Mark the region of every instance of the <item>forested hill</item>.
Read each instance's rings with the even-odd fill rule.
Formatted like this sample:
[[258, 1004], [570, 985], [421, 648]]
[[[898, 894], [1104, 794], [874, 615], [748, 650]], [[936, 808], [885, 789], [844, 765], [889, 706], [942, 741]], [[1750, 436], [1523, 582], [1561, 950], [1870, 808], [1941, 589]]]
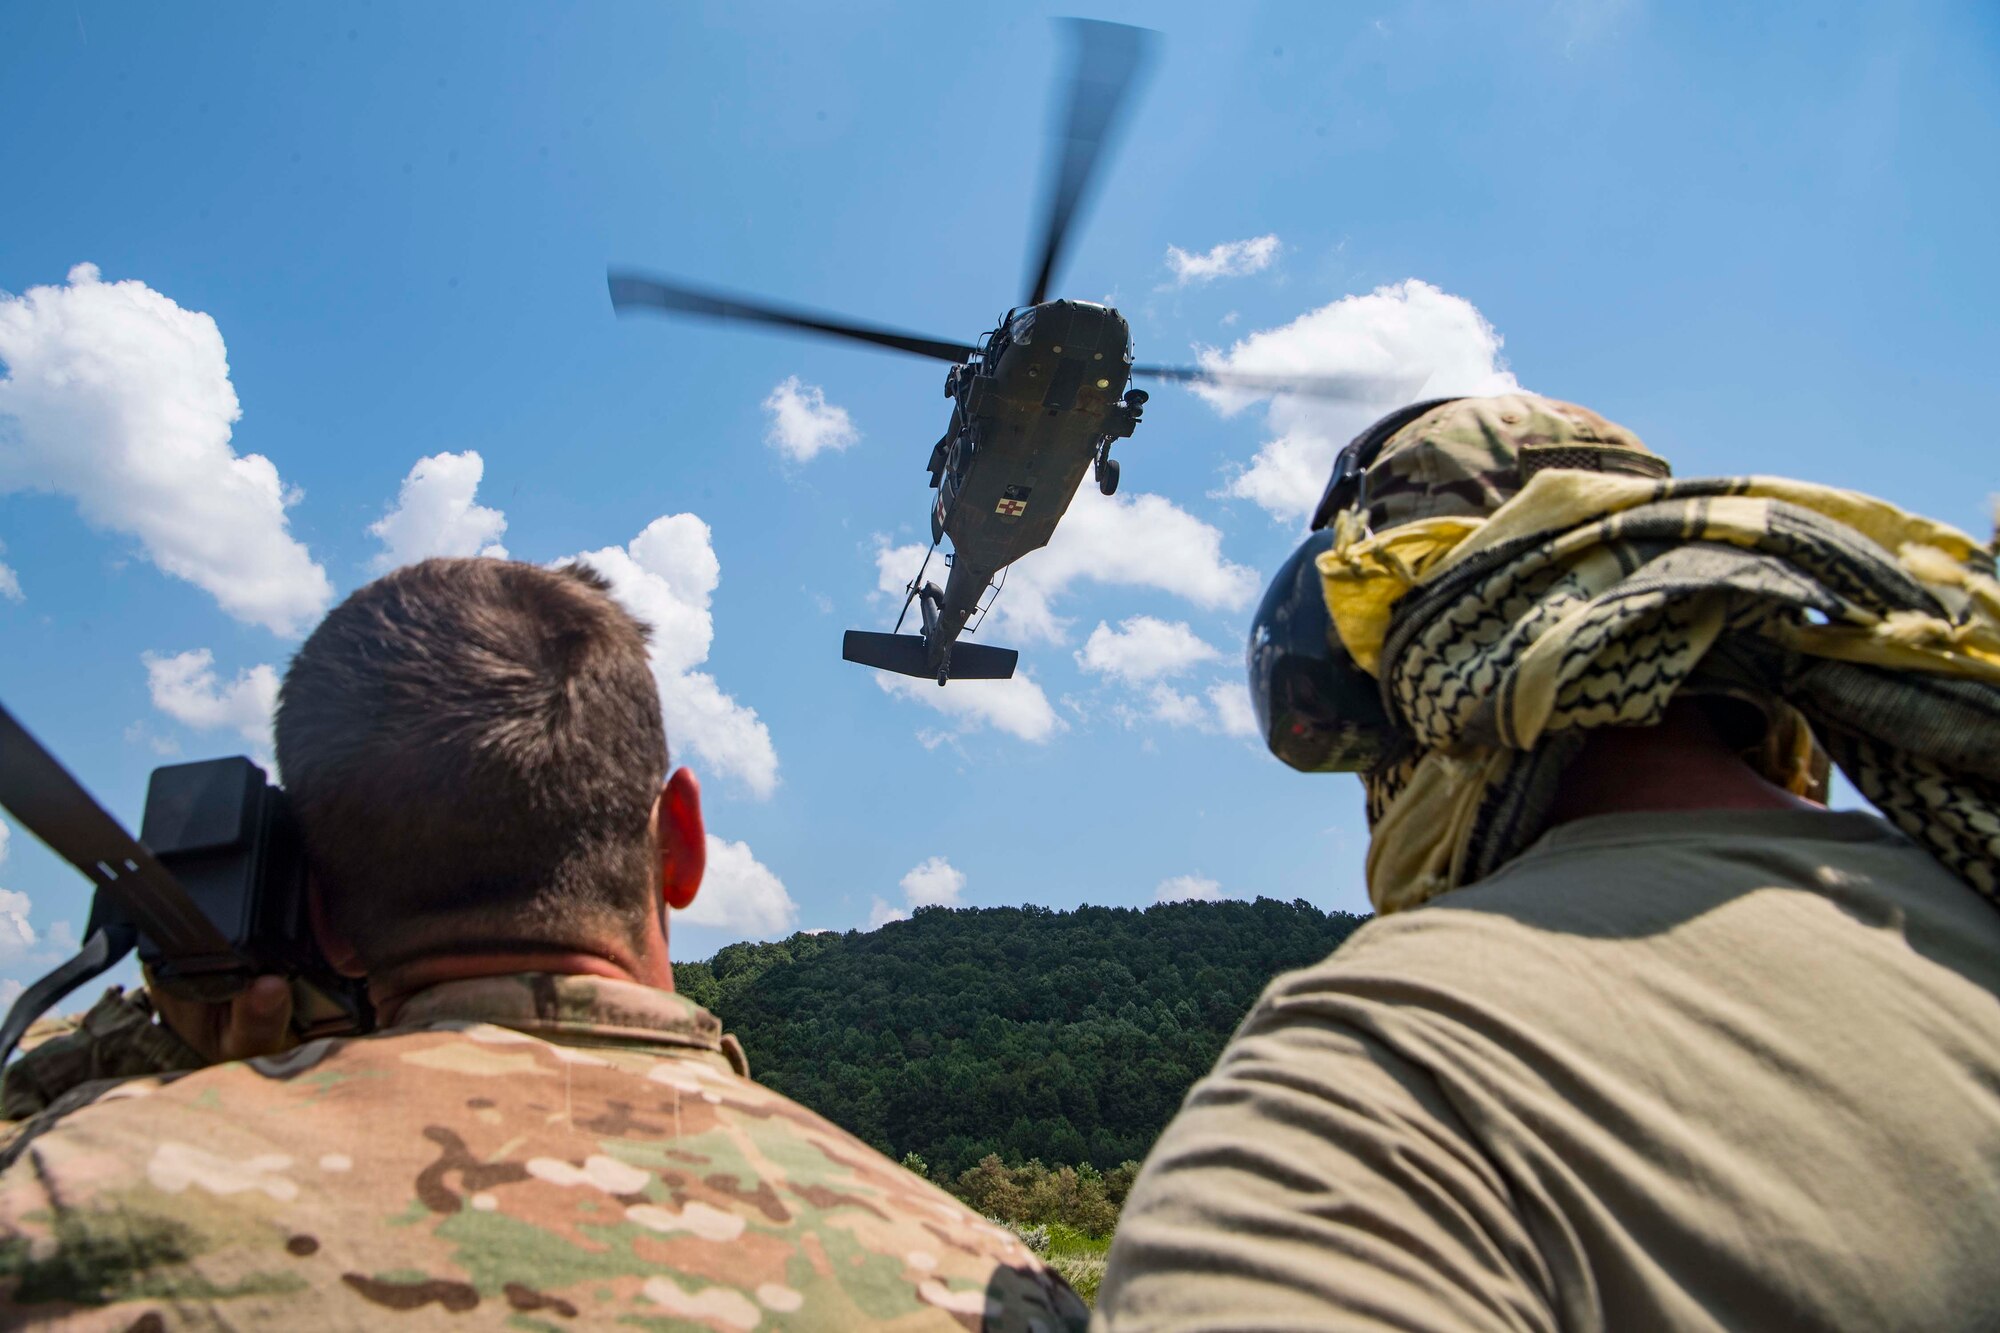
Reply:
[[1321, 912], [1304, 902], [1188, 902], [1145, 909], [925, 909], [873, 932], [799, 934], [776, 943], [731, 945], [707, 961], [676, 965], [676, 984], [685, 995], [715, 1012], [746, 1046], [754, 1077], [808, 1105], [897, 1158], [917, 1153], [937, 1179], [950, 1181], [991, 1153], [1006, 1161], [1110, 1167], [1143, 1157], [1193, 1081], [1207, 1071], [1235, 1026], [1274, 974], [1321, 959], [1362, 923], [1363, 918]]

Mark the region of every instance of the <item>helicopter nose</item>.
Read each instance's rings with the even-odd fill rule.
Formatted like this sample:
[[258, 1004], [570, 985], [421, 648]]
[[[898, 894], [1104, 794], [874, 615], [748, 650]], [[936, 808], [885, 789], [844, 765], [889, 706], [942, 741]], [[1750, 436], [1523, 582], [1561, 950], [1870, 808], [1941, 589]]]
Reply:
[[1037, 335], [1046, 339], [1055, 354], [1091, 361], [1108, 361], [1122, 357], [1128, 343], [1128, 330], [1123, 317], [1114, 309], [1093, 303], [1061, 300], [1045, 308], [1046, 317], [1037, 318]]

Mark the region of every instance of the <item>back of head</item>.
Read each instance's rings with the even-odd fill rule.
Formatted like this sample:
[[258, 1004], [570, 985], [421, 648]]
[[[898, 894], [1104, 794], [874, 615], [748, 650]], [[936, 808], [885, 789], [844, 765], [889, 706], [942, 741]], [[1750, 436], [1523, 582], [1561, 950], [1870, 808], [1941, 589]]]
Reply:
[[351, 594], [309, 637], [286, 674], [276, 719], [276, 754], [330, 918], [372, 972], [441, 949], [574, 947], [606, 936], [634, 940], [657, 903], [649, 821], [668, 763], [656, 686], [646, 661], [647, 628], [614, 602], [602, 577], [580, 565], [556, 570], [492, 559], [433, 559], [398, 570]]

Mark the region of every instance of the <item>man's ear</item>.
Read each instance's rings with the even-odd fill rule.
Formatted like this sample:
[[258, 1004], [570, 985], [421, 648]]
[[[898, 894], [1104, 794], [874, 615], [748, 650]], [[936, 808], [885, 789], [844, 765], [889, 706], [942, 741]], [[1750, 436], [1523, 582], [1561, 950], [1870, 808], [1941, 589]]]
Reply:
[[307, 877], [308, 910], [313, 933], [320, 950], [336, 973], [347, 978], [360, 978], [367, 975], [358, 954], [348, 937], [332, 923], [317, 878], [309, 873]]
[[694, 902], [706, 868], [706, 834], [700, 803], [699, 783], [689, 769], [680, 767], [670, 775], [653, 810], [654, 832], [661, 868], [662, 897], [669, 907], [683, 911]]

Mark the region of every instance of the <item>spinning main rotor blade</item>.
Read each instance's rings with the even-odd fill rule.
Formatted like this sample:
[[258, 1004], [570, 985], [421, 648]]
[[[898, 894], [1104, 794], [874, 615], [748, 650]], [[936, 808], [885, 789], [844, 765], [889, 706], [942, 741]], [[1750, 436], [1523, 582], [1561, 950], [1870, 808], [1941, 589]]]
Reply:
[[613, 308], [622, 314], [630, 310], [648, 308], [721, 320], [741, 320], [857, 341], [947, 362], [964, 362], [976, 351], [972, 346], [849, 321], [833, 315], [759, 302], [614, 269], [608, 272], [608, 286]]
[[1027, 304], [1036, 306], [1046, 300], [1070, 230], [1096, 176], [1099, 159], [1113, 135], [1118, 117], [1147, 59], [1152, 33], [1148, 30], [1092, 20], [1064, 20], [1072, 35], [1075, 51], [1058, 160], [1045, 188], [1047, 209]]
[[1422, 387], [1422, 377], [1354, 373], [1318, 376], [1306, 375], [1294, 376], [1170, 366], [1133, 366], [1131, 376], [1194, 384], [1205, 383], [1216, 387], [1269, 395], [1282, 394], [1315, 398], [1385, 404], [1412, 400]]

